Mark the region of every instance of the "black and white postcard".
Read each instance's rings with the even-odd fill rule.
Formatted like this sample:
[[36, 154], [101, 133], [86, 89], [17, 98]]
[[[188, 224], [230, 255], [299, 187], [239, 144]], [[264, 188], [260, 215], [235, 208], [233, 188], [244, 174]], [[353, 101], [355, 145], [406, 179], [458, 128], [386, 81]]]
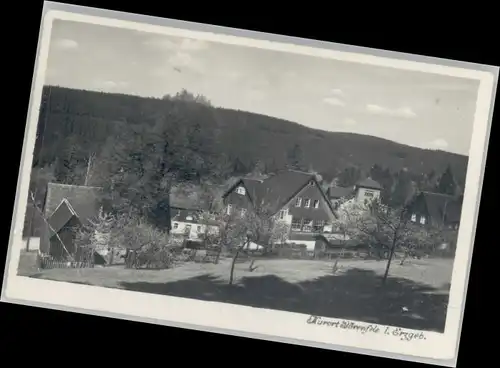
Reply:
[[4, 301], [156, 323], [337, 350], [454, 365], [458, 348], [498, 71], [497, 67], [445, 60], [122, 13], [47, 3], [44, 9], [2, 295]]

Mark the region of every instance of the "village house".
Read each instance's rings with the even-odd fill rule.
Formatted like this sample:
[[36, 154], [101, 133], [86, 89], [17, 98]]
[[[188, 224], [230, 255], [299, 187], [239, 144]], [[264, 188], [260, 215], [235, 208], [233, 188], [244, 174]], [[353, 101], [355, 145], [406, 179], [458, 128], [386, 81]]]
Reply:
[[409, 210], [410, 221], [423, 226], [430, 226], [454, 230], [458, 230], [460, 222], [463, 198], [439, 193], [427, 192], [424, 191], [417, 194], [410, 203]]
[[[314, 174], [293, 170], [284, 170], [263, 179], [241, 178], [223, 194], [223, 203], [226, 214], [239, 213], [243, 214], [247, 211], [256, 211], [269, 217], [274, 216], [278, 224], [284, 225], [286, 232], [282, 237], [282, 242], [293, 242], [299, 233], [320, 233], [331, 232], [336, 216], [331, 204], [316, 179]], [[313, 240], [310, 247], [314, 248]]]
[[76, 231], [84, 225], [91, 219], [97, 216], [103, 204], [101, 195], [103, 190], [99, 187], [79, 186], [56, 183], [48, 183], [44, 204], [43, 212], [47, 223], [42, 227], [40, 243], [40, 252], [51, 256], [57, 259], [62, 259], [67, 258], [68, 252], [72, 257], [77, 253], [77, 247], [75, 243], [76, 237]]
[[187, 193], [184, 191], [174, 191], [170, 196], [170, 213], [171, 223], [170, 234], [175, 237], [180, 237], [187, 241], [196, 242], [201, 242], [206, 235], [217, 235], [219, 232], [219, 225], [212, 217], [212, 202], [206, 200], [200, 199], [196, 192]]
[[359, 181], [352, 187], [329, 187], [327, 190], [327, 196], [330, 201], [336, 209], [341, 201], [342, 200], [346, 200], [353, 199], [357, 203], [365, 203], [368, 201], [372, 201], [380, 198], [383, 187], [376, 181], [368, 177], [368, 178]]
[[171, 207], [171, 218], [172, 226], [170, 233], [174, 236], [183, 236], [192, 241], [202, 240], [206, 234], [218, 235], [219, 230], [218, 224], [215, 220], [208, 218], [204, 218], [202, 209], [188, 209], [175, 207]]

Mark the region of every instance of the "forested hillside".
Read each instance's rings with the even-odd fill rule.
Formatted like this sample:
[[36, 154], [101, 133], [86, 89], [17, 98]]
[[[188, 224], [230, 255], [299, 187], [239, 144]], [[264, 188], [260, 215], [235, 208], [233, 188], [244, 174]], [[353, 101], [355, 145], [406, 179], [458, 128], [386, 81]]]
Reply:
[[467, 157], [446, 152], [421, 149], [370, 136], [314, 130], [295, 123], [252, 113], [205, 106], [197, 109], [190, 108], [182, 98], [159, 99], [67, 89], [58, 87], [45, 87], [40, 115], [39, 134], [34, 166], [45, 166], [63, 158], [63, 153], [69, 145], [78, 144], [81, 153], [99, 151], [113, 132], [139, 125], [153, 125], [163, 119], [166, 125], [176, 120], [189, 127], [198, 129], [201, 135], [207, 137], [206, 145], [214, 144], [207, 139], [216, 137], [216, 151], [225, 155], [223, 165], [227, 166], [227, 175], [232, 175], [236, 171], [246, 172], [254, 169], [256, 165], [261, 165], [263, 170], [270, 171], [285, 167], [291, 160], [298, 160], [301, 166], [321, 173], [329, 181], [347, 167], [356, 167], [366, 172], [376, 163], [393, 172], [406, 168], [410, 172], [415, 174], [442, 173], [449, 164], [459, 184], [463, 184], [467, 162]]
[[287, 167], [314, 171], [321, 175], [326, 184], [336, 181], [338, 185], [351, 185], [358, 179], [369, 175], [382, 183], [390, 196], [399, 190], [406, 193], [410, 186], [426, 189], [438, 187], [440, 176], [445, 172], [458, 184], [454, 190], [463, 189], [468, 157], [446, 152], [421, 149], [370, 136], [315, 130], [292, 122], [248, 112], [213, 107], [205, 98], [183, 91], [176, 95], [160, 99], [77, 90], [51, 86], [46, 86], [43, 91], [33, 165], [32, 188], [37, 187], [37, 198], [42, 198], [45, 181], [52, 180], [65, 183], [107, 186], [125, 196], [123, 191], [132, 188], [146, 188], [133, 199], [127, 193], [128, 203], [145, 204], [148, 197], [153, 207], [158, 204], [158, 197], [150, 193], [165, 193], [169, 186], [180, 181], [198, 184], [206, 182], [222, 182], [232, 177], [252, 172], [269, 173]]

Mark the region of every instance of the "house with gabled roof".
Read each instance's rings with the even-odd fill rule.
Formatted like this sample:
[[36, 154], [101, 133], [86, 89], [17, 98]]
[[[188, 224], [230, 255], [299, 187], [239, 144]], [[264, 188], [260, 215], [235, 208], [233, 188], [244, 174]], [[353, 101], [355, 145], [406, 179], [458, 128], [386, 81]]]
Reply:
[[[70, 185], [57, 183], [48, 183], [44, 204], [43, 212], [47, 223], [43, 226], [40, 243], [40, 252], [46, 254], [50, 255], [57, 259], [66, 258], [68, 253], [74, 255], [77, 250], [75, 243], [75, 230], [87, 223], [91, 219], [97, 216], [103, 204], [102, 197], [102, 188], [96, 187]], [[64, 246], [60, 243], [64, 242]]]
[[336, 214], [331, 204], [316, 178], [315, 174], [294, 170], [284, 170], [262, 179], [242, 178], [236, 181], [223, 195], [223, 201], [226, 213], [230, 214], [235, 211], [241, 212], [250, 211], [256, 211], [265, 212], [267, 216], [274, 216], [278, 222], [288, 225], [290, 234], [295, 233], [320, 233], [332, 231], [332, 225], [336, 218]]
[[365, 203], [380, 198], [383, 188], [381, 184], [369, 177], [358, 181], [353, 187], [339, 187], [333, 186], [328, 188], [326, 194], [335, 209], [338, 203], [342, 201], [354, 199], [358, 203]]
[[457, 230], [459, 226], [460, 222], [463, 200], [462, 196], [453, 196], [445, 194], [423, 191], [422, 191], [413, 198], [409, 205], [409, 211], [410, 221], [425, 226], [430, 226], [448, 229]]
[[219, 224], [210, 215], [214, 206], [212, 198], [200, 198], [199, 193], [193, 192], [188, 192], [181, 190], [177, 190], [170, 193], [170, 219], [171, 223], [170, 232], [173, 236], [178, 236], [190, 241], [201, 241], [206, 234], [218, 234], [219, 230]]

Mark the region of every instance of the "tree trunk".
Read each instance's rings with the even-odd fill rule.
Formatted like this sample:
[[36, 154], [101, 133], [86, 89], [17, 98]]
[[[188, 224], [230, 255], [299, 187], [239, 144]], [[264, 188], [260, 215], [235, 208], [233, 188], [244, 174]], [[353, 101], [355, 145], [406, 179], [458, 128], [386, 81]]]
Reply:
[[405, 260], [407, 259], [409, 252], [407, 251], [405, 251], [404, 255], [400, 262], [400, 265], [403, 265]]
[[385, 271], [382, 282], [383, 285], [385, 285], [388, 277], [389, 271], [394, 254], [396, 245], [397, 243], [397, 238], [395, 235], [393, 241], [390, 251], [390, 252]]
[[[240, 252], [246, 246], [244, 245], [239, 247], [238, 247], [234, 256], [232, 260], [230, 271], [230, 274], [229, 285], [232, 285], [234, 280], [234, 270], [236, 262]], [[249, 244], [249, 241], [248, 242]]]
[[110, 248], [109, 264], [109, 265], [113, 265], [114, 263], [114, 248]]
[[234, 270], [236, 261], [240, 251], [240, 249], [239, 247], [236, 251], [235, 255], [233, 257], [231, 265], [230, 274], [229, 285], [231, 285], [233, 284], [234, 274]]
[[338, 269], [338, 263], [340, 258], [344, 255], [345, 249], [345, 245], [343, 245], [343, 248], [342, 248], [340, 253], [336, 256], [335, 262], [332, 268], [332, 272], [335, 273]]
[[220, 263], [219, 262], [222, 250], [222, 245], [220, 245], [217, 251], [216, 256], [214, 262], [216, 264]]

